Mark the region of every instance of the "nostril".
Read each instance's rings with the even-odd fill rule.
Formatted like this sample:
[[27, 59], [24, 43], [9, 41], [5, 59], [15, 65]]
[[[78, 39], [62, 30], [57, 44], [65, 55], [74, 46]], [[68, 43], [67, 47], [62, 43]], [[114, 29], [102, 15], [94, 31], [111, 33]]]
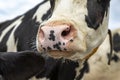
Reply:
[[70, 29], [71, 31], [70, 27], [68, 28], [67, 28], [60, 34], [64, 37], [70, 34]]
[[39, 32], [40, 41], [44, 40], [45, 37], [44, 32], [41, 28]]

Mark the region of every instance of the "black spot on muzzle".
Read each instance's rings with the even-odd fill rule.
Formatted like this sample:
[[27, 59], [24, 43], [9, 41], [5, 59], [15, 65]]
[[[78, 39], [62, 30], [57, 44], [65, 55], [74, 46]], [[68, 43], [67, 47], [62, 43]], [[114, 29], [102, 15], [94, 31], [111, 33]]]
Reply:
[[49, 40], [55, 41], [55, 39], [54, 30], [52, 30], [50, 31]]

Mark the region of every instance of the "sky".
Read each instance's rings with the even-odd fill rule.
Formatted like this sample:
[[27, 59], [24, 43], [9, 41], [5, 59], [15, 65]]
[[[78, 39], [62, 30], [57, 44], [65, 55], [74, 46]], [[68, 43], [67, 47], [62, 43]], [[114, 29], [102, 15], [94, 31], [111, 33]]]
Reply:
[[[11, 19], [26, 12], [30, 9], [34, 7], [36, 5], [42, 1], [43, 0], [0, 0], [0, 22], [3, 21], [8, 20], [6, 19]], [[110, 10], [109, 25], [110, 30], [111, 29], [115, 29], [119, 27], [120, 27], [120, 0], [111, 0]]]

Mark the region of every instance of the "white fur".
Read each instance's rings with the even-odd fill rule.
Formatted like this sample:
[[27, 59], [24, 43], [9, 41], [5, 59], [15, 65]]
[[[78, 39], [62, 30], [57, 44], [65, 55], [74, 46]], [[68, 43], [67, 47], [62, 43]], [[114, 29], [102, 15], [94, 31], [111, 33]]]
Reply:
[[15, 44], [15, 38], [14, 34], [19, 25], [22, 23], [23, 16], [21, 17], [8, 27], [12, 27], [14, 23], [14, 27], [15, 26], [10, 35], [7, 42], [6, 41], [7, 47], [7, 52], [15, 51], [16, 53], [17, 49], [17, 41]]
[[[105, 80], [119, 80], [120, 78], [119, 73], [120, 75], [120, 66], [119, 68], [120, 64], [120, 61], [116, 62], [112, 61], [111, 64], [112, 65], [109, 65], [107, 64], [108, 60], [107, 55], [110, 51], [110, 49], [109, 36], [107, 36], [103, 43], [101, 45], [96, 53], [96, 54], [93, 55], [89, 60], [90, 68], [90, 72], [87, 74], [85, 74], [85, 80], [102, 80], [100, 79]], [[113, 34], [117, 32], [118, 33], [120, 33], [120, 29], [116, 29], [118, 30], [113, 31]], [[115, 54], [120, 57], [120, 52], [117, 53], [113, 51], [113, 54]]]
[[3, 30], [1, 35], [0, 38], [0, 42], [1, 42], [4, 36], [16, 25], [18, 21], [16, 21], [14, 22], [4, 30]]
[[47, 12], [50, 8], [50, 2], [48, 0], [47, 2], [39, 6], [39, 7], [35, 13], [33, 17], [33, 20], [36, 16], [37, 18], [37, 20], [35, 21], [42, 22], [42, 20], [41, 19], [44, 14], [47, 13]]

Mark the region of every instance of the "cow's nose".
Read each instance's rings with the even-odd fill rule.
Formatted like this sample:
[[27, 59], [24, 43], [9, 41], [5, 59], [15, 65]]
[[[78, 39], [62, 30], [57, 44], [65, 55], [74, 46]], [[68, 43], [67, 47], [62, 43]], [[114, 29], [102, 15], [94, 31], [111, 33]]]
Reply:
[[73, 40], [74, 31], [72, 27], [73, 26], [65, 25], [57, 25], [55, 26], [43, 26], [40, 28], [39, 35], [39, 40], [41, 44], [41, 47], [45, 50], [67, 50], [66, 46], [67, 47], [68, 46], [68, 42], [72, 42]]

